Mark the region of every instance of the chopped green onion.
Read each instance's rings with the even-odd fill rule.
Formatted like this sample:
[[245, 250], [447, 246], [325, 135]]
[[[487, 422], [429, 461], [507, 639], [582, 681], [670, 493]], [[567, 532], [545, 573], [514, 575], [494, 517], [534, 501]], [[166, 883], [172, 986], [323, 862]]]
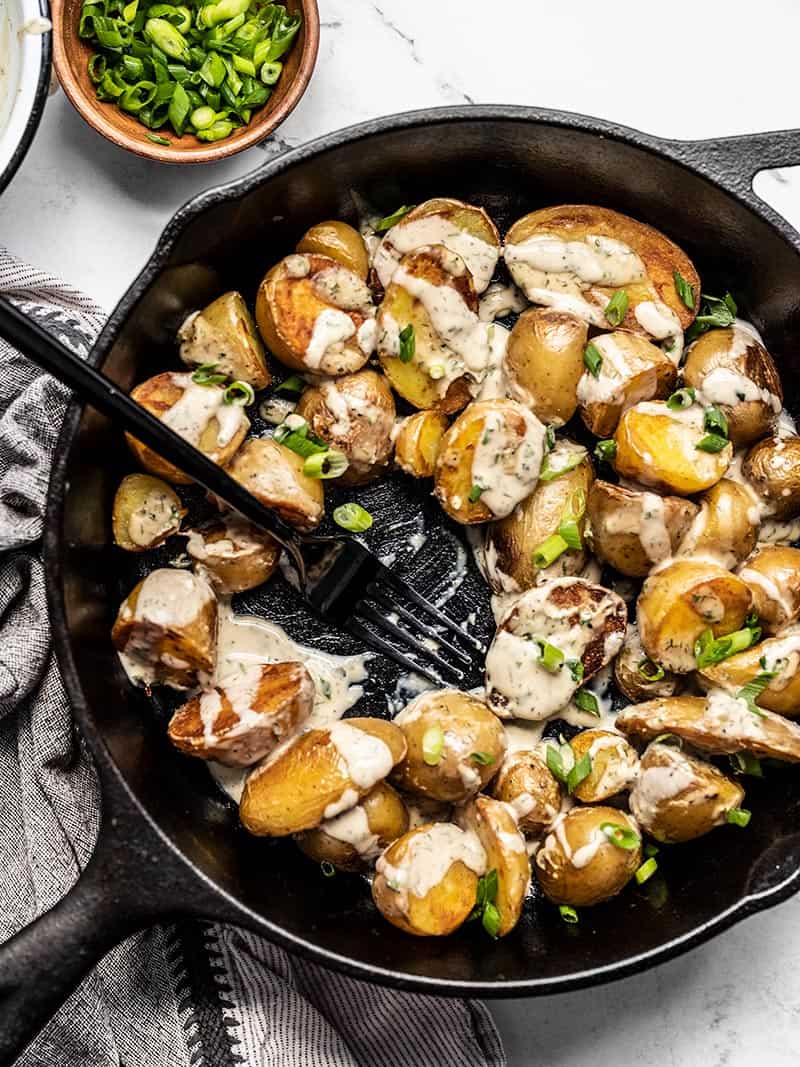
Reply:
[[283, 64], [277, 61], [271, 61], [262, 64], [260, 72], [260, 81], [264, 84], [271, 87], [277, 83], [283, 70]]
[[655, 737], [653, 741], [654, 744], [663, 744], [682, 749], [683, 747], [683, 739], [679, 736], [670, 732], [666, 732]]
[[192, 380], [196, 385], [211, 386], [219, 385], [227, 382], [227, 374], [215, 371], [219, 363], [207, 363], [199, 365], [192, 375]]
[[254, 79], [257, 74], [256, 68], [253, 62], [245, 57], [235, 54], [230, 58], [235, 71], [240, 74], [244, 74]]
[[204, 105], [194, 109], [189, 117], [189, 121], [195, 130], [204, 130], [210, 128], [216, 120], [216, 112], [208, 105]]
[[594, 451], [594, 455], [597, 460], [611, 465], [616, 457], [617, 449], [616, 441], [612, 439], [598, 441]]
[[564, 654], [561, 649], [542, 638], [536, 638], [535, 641], [539, 648], [540, 653], [540, 657], [539, 661], [544, 669], [553, 674], [560, 669], [565, 659]]
[[335, 869], [332, 863], [328, 861], [321, 861], [320, 866], [321, 872], [324, 877], [329, 878], [335, 876]]
[[559, 467], [553, 467], [550, 463], [550, 455], [545, 455], [544, 461], [539, 476], [539, 481], [544, 482], [549, 482], [573, 470], [581, 464], [585, 458], [586, 454], [585, 449], [579, 449], [570, 454], [563, 466]]
[[314, 479], [331, 479], [341, 476], [349, 468], [349, 461], [343, 452], [329, 448], [326, 450], [313, 453], [305, 459], [303, 470], [305, 476]]
[[123, 7], [122, 13], [124, 20], [128, 23], [132, 23], [136, 17], [138, 9], [138, 0], [134, 0]]
[[636, 871], [634, 876], [638, 885], [642, 885], [657, 871], [658, 867], [657, 861], [652, 857], [647, 859]]
[[740, 752], [730, 755], [729, 760], [734, 772], [746, 775], [760, 778], [764, 776], [762, 766], [760, 760], [755, 756], [746, 752]]
[[328, 445], [318, 439], [309, 433], [308, 422], [293, 414], [274, 430], [274, 439], [280, 444], [304, 458], [304, 459], [316, 453], [323, 453], [328, 451]]
[[579, 921], [579, 917], [577, 911], [569, 905], [559, 905], [559, 913], [562, 920], [568, 924], [577, 924]]
[[697, 668], [701, 669], [719, 663], [733, 655], [745, 650], [758, 642], [762, 633], [762, 628], [755, 620], [751, 625], [727, 635], [715, 639], [711, 629], [705, 630], [696, 641], [693, 649], [696, 661]]
[[729, 292], [722, 298], [718, 298], [702, 293], [702, 306], [695, 320], [686, 332], [685, 336], [687, 344], [712, 328], [725, 328], [734, 324], [738, 311], [737, 305]]
[[736, 698], [744, 701], [751, 713], [763, 718], [765, 713], [756, 705], [756, 700], [778, 674], [778, 670], [765, 670], [758, 674], [736, 693]]
[[228, 405], [248, 406], [254, 403], [255, 399], [255, 392], [250, 384], [241, 380], [236, 380], [227, 387], [223, 396], [223, 402]]
[[474, 484], [471, 488], [468, 495], [468, 501], [471, 503], [476, 503], [479, 499], [484, 490], [484, 488], [476, 484]]
[[559, 532], [550, 536], [535, 549], [533, 555], [533, 565], [539, 569], [543, 569], [551, 564], [563, 554], [569, 547], [568, 543]]
[[583, 664], [579, 659], [565, 661], [570, 673], [573, 681], [580, 683], [584, 676], [585, 671]]
[[590, 342], [585, 346], [583, 358], [585, 366], [594, 377], [598, 378], [603, 361], [603, 357], [595, 345]]
[[476, 752], [471, 752], [470, 759], [482, 766], [489, 766], [495, 762], [495, 757], [488, 753], [487, 752]]
[[729, 443], [727, 438], [717, 434], [707, 434], [696, 444], [696, 449], [712, 454], [721, 452]]
[[[566, 784], [567, 773], [564, 767], [561, 751], [553, 745], [548, 745], [546, 749], [546, 764], [552, 775], [560, 782]], [[563, 747], [569, 748], [568, 745]]]
[[389, 215], [381, 219], [375, 224], [374, 229], [376, 233], [383, 233], [387, 231], [397, 224], [400, 220], [413, 210], [414, 205], [404, 205]]
[[574, 705], [581, 711], [595, 716], [599, 718], [600, 714], [599, 704], [596, 696], [590, 691], [585, 689], [581, 689], [576, 692], [573, 698]]
[[644, 855], [649, 858], [658, 855], [660, 851], [659, 847], [652, 843], [647, 843], [644, 847]]
[[401, 362], [406, 363], [410, 362], [414, 357], [416, 349], [415, 338], [415, 330], [413, 324], [407, 324], [399, 333], [399, 358]]
[[694, 309], [695, 305], [695, 296], [693, 287], [686, 281], [677, 269], [673, 269], [673, 276], [676, 291], [681, 300], [687, 308]]
[[548, 424], [545, 431], [545, 447], [548, 452], [552, 451], [555, 447], [556, 443], [556, 437], [554, 427]]
[[107, 61], [105, 56], [100, 53], [94, 53], [88, 61], [88, 71], [90, 79], [95, 85], [99, 85], [107, 69]]
[[648, 658], [645, 658], [638, 663], [637, 670], [640, 676], [648, 683], [654, 683], [661, 680], [665, 677], [665, 672], [663, 668]]
[[144, 26], [144, 34], [160, 51], [173, 60], [180, 60], [185, 63], [189, 63], [191, 59], [186, 38], [171, 23], [164, 19], [152, 18], [147, 20]]
[[690, 387], [685, 387], [672, 393], [667, 400], [667, 406], [672, 410], [686, 409], [694, 403], [696, 396], [696, 392], [694, 388]]
[[624, 319], [627, 313], [629, 305], [629, 300], [627, 292], [623, 289], [616, 291], [609, 301], [605, 308], [604, 312], [606, 320], [614, 327], [619, 326]]
[[144, 136], [150, 141], [157, 144], [171, 147], [172, 143], [166, 138], [152, 133], [148, 133]]
[[482, 925], [484, 929], [493, 939], [497, 939], [501, 922], [501, 918], [500, 913], [495, 903], [487, 902], [484, 907], [482, 918]]
[[467, 921], [472, 921], [480, 918], [484, 930], [493, 938], [497, 938], [501, 922], [501, 916], [496, 904], [496, 900], [498, 889], [498, 877], [497, 870], [493, 868], [485, 875], [479, 878], [476, 893], [476, 899]]
[[600, 829], [615, 846], [627, 851], [633, 851], [639, 846], [641, 838], [633, 830], [620, 824], [609, 822], [605, 822], [600, 825]]
[[746, 809], [731, 809], [726, 816], [726, 821], [731, 824], [741, 828], [747, 827], [751, 819], [751, 812]]
[[429, 766], [436, 766], [441, 760], [444, 749], [444, 733], [441, 726], [435, 725], [426, 730], [422, 738], [422, 753], [425, 764]]
[[185, 131], [187, 119], [191, 110], [191, 102], [187, 92], [181, 83], [176, 83], [168, 108], [168, 117], [176, 136], [182, 136]]
[[293, 374], [273, 390], [274, 394], [291, 394], [298, 395], [302, 393], [306, 386], [306, 382], [304, 378], [297, 374]]
[[574, 764], [567, 776], [566, 782], [568, 793], [572, 794], [585, 778], [591, 774], [592, 768], [591, 755], [587, 752], [578, 760]]
[[576, 520], [569, 520], [560, 522], [557, 536], [563, 539], [569, 549], [576, 550], [580, 550], [583, 546], [579, 528]]
[[355, 533], [364, 532], [372, 526], [373, 522], [371, 514], [359, 504], [351, 502], [339, 506], [334, 510], [333, 515], [334, 522], [342, 528]]
[[729, 430], [727, 418], [720, 408], [712, 405], [705, 409], [703, 427], [707, 432], [727, 438], [729, 437]]

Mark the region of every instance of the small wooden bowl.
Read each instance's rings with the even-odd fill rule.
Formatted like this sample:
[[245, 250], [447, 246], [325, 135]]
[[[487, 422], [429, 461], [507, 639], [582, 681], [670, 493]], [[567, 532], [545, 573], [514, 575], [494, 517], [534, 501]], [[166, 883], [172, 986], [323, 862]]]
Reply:
[[[252, 121], [221, 142], [205, 144], [189, 133], [177, 139], [169, 126], [159, 131], [150, 131], [115, 105], [97, 100], [95, 88], [88, 75], [87, 64], [93, 52], [92, 47], [77, 35], [82, 0], [51, 0], [51, 15], [53, 23], [53, 55], [55, 71], [67, 96], [75, 108], [90, 125], [110, 141], [141, 156], [162, 162], [176, 164], [213, 162], [233, 155], [263, 140], [283, 122], [296, 106], [308, 86], [317, 58], [319, 39], [319, 14], [316, 0], [283, 0], [289, 12], [302, 12], [303, 23], [290, 51], [283, 58], [284, 66], [280, 79], [266, 104], [253, 112]], [[147, 140], [149, 131], [171, 140], [170, 148]]]

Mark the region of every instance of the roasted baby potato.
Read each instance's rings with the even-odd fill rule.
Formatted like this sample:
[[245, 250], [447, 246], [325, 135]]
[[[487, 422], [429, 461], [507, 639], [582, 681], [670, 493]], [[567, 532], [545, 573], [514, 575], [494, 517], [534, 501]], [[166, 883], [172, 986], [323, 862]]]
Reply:
[[547, 766], [544, 758], [540, 752], [529, 750], [521, 750], [508, 755], [492, 785], [493, 795], [499, 800], [509, 805], [515, 813], [520, 830], [531, 835], [540, 834], [551, 825], [559, 813], [561, 802], [561, 790], [558, 782]]
[[366, 246], [360, 233], [351, 226], [341, 221], [330, 220], [313, 225], [306, 232], [296, 246], [296, 252], [314, 254], [328, 257], [342, 264], [364, 281], [369, 271], [369, 258]]
[[614, 435], [616, 447], [614, 466], [620, 475], [668, 493], [690, 495], [709, 489], [723, 477], [732, 459], [733, 453], [732, 445], [728, 444], [718, 452], [711, 453], [698, 448], [699, 443], [707, 436], [704, 427], [704, 410], [698, 403], [684, 409], [673, 410], [663, 401], [647, 401], [628, 409], [621, 417]]
[[321, 480], [307, 477], [303, 472], [304, 459], [271, 438], [249, 438], [230, 464], [228, 472], [234, 479], [242, 483], [262, 504], [275, 510], [281, 518], [303, 532], [309, 532], [319, 525], [324, 513], [324, 494]]
[[375, 904], [386, 919], [405, 932], [420, 936], [444, 936], [453, 932], [467, 919], [476, 901], [478, 879], [486, 869], [486, 855], [476, 835], [463, 830], [451, 823], [436, 823], [422, 826], [407, 833], [392, 844], [378, 859], [372, 885], [372, 893]]
[[638, 774], [639, 761], [637, 753], [620, 734], [593, 728], [579, 732], [571, 741], [570, 745], [576, 763], [588, 753], [591, 763], [591, 772], [573, 790], [574, 797], [585, 803], [597, 803], [608, 799], [629, 788]]
[[355, 873], [369, 868], [378, 855], [394, 841], [406, 833], [409, 827], [408, 811], [400, 795], [387, 782], [379, 782], [357, 805], [332, 819], [324, 821], [315, 829], [304, 831], [296, 836], [297, 843], [304, 853], [319, 863], [328, 862], [339, 869]]
[[680, 674], [692, 671], [697, 666], [693, 646], [703, 632], [710, 629], [715, 637], [724, 636], [741, 628], [752, 607], [752, 595], [743, 580], [709, 559], [679, 559], [658, 570], [646, 580], [638, 600], [637, 619], [642, 644], [648, 657], [665, 668]]
[[506, 516], [534, 490], [541, 468], [544, 452], [545, 428], [531, 412], [515, 401], [499, 399], [471, 403], [444, 435], [436, 464], [434, 494], [450, 517], [463, 524], [479, 523]]
[[700, 509], [677, 549], [677, 556], [705, 555], [715, 557], [724, 567], [733, 567], [749, 555], [756, 543], [759, 521], [759, 510], [747, 488], [728, 478], [723, 478], [703, 495], [700, 501]]
[[542, 422], [562, 426], [573, 416], [577, 408], [577, 387], [585, 368], [583, 358], [587, 340], [587, 327], [585, 322], [576, 316], [553, 308], [531, 308], [521, 314], [512, 328], [507, 344], [505, 368], [513, 396], [530, 407]]
[[[536, 855], [535, 868], [536, 877], [545, 895], [555, 903], [578, 907], [594, 905], [607, 900], [619, 893], [631, 878], [641, 862], [641, 840], [636, 823], [630, 815], [615, 808], [604, 806], [575, 807], [559, 820]], [[617, 837], [622, 844], [613, 843]]]
[[553, 580], [522, 593], [501, 621], [486, 657], [486, 688], [488, 705], [499, 717], [543, 720], [566, 706], [580, 684], [587, 681], [613, 658], [621, 646], [626, 628], [627, 614], [625, 603], [618, 595], [582, 579], [567, 577]]
[[682, 682], [681, 676], [675, 674], [652, 662], [647, 656], [641, 643], [638, 626], [629, 624], [622, 648], [614, 662], [614, 678], [620, 690], [633, 703], [650, 700], [656, 697], [673, 697], [680, 689]]
[[655, 493], [633, 490], [602, 480], [596, 480], [589, 491], [587, 501], [587, 537], [593, 552], [600, 561], [611, 565], [622, 574], [633, 577], [645, 577], [655, 564], [662, 562], [673, 554], [698, 510], [695, 504], [679, 497], [671, 496], [663, 497]]
[[800, 633], [795, 632], [782, 637], [770, 638], [730, 657], [717, 664], [711, 665], [698, 671], [698, 678], [704, 688], [718, 687], [734, 695], [763, 671], [775, 671], [776, 675], [755, 699], [757, 706], [791, 718], [800, 717]]
[[190, 367], [213, 364], [217, 372], [224, 374], [231, 379], [248, 382], [256, 391], [265, 388], [271, 383], [272, 378], [267, 366], [265, 352], [253, 318], [242, 297], [238, 292], [228, 292], [218, 298], [201, 311], [195, 312], [184, 321], [178, 333], [181, 360]]
[[677, 378], [677, 366], [662, 350], [643, 337], [621, 331], [594, 336], [590, 343], [601, 358], [596, 375], [586, 367], [578, 384], [577, 397], [583, 422], [594, 435], [605, 438], [613, 433], [623, 412], [641, 401], [665, 398], [671, 394]]
[[449, 427], [448, 419], [442, 412], [434, 410], [424, 410], [404, 419], [400, 425], [395, 437], [395, 462], [406, 473], [418, 478], [430, 478], [434, 475], [436, 462], [444, 435]]
[[500, 916], [496, 936], [503, 937], [514, 928], [519, 920], [526, 895], [530, 886], [531, 870], [524, 838], [518, 828], [514, 815], [504, 803], [480, 794], [459, 810], [457, 817], [458, 824], [466, 830], [475, 833], [483, 848], [486, 856], [486, 870], [497, 872], [497, 892], [493, 902]]
[[740, 808], [744, 797], [744, 789], [711, 764], [689, 755], [676, 746], [654, 742], [650, 744], [641, 759], [639, 775], [630, 794], [629, 801], [632, 813], [643, 830], [656, 840], [666, 844], [679, 843], [694, 839], [727, 822], [728, 812]]
[[800, 549], [775, 545], [764, 545], [738, 569], [739, 577], [749, 586], [753, 599], [753, 606], [764, 632], [773, 635], [800, 619]]
[[148, 475], [138, 473], [125, 476], [114, 496], [112, 523], [114, 541], [119, 547], [132, 552], [142, 552], [163, 543], [167, 538], [178, 531], [186, 510], [174, 490], [162, 480]]
[[169, 724], [168, 737], [181, 752], [207, 760], [214, 760], [229, 766], [249, 766], [266, 756], [288, 737], [295, 733], [309, 716], [315, 700], [315, 684], [307, 669], [300, 662], [280, 662], [267, 664], [250, 664], [243, 668], [241, 675], [226, 683], [206, 689], [176, 711]]
[[153, 571], [135, 586], [120, 607], [111, 635], [114, 646], [120, 654], [129, 678], [146, 685], [165, 684], [177, 688], [187, 688], [195, 683], [198, 672], [213, 673], [216, 656], [217, 601], [209, 585], [191, 572], [174, 568], [161, 568]]
[[401, 790], [424, 797], [452, 803], [465, 801], [485, 786], [499, 769], [506, 751], [505, 731], [497, 718], [478, 697], [455, 690], [425, 691], [392, 720], [403, 732], [407, 745], [407, 754], [393, 772], [392, 779]]
[[363, 370], [357, 373], [323, 381], [305, 390], [297, 405], [296, 414], [306, 419], [314, 435], [347, 457], [350, 467], [337, 479], [340, 485], [358, 485], [375, 479], [385, 472], [392, 449], [392, 434], [395, 417], [395, 404], [393, 395], [385, 377], [371, 370]]
[[736, 446], [749, 444], [769, 434], [782, 407], [783, 395], [778, 371], [769, 353], [750, 331], [735, 326], [707, 331], [690, 346], [683, 369], [684, 383], [702, 392], [705, 402], [719, 406], [727, 418], [730, 438]]
[[312, 253], [296, 253], [283, 259], [267, 273], [259, 288], [256, 303], [256, 320], [267, 347], [278, 360], [295, 371], [306, 371], [333, 376], [357, 371], [364, 365], [375, 347], [376, 331], [371, 293], [362, 277], [331, 257]]
[[266, 581], [275, 572], [282, 547], [268, 534], [234, 514], [210, 521], [195, 529], [187, 532], [186, 550], [189, 556], [202, 566], [209, 580], [220, 594], [231, 594], [254, 588]]
[[746, 455], [742, 468], [743, 474], [760, 496], [769, 504], [769, 516], [779, 519], [790, 519], [800, 514], [800, 436], [766, 438], [754, 445]]
[[487, 288], [495, 269], [501, 249], [499, 233], [491, 218], [482, 208], [450, 198], [436, 198], [422, 203], [407, 214], [385, 234], [375, 254], [373, 265], [381, 286], [387, 288], [403, 256], [426, 246], [440, 245], [459, 256], [470, 273], [476, 292], [481, 293]]
[[258, 836], [280, 837], [311, 829], [356, 805], [405, 756], [406, 744], [401, 730], [393, 724], [377, 718], [353, 718], [335, 723], [330, 728], [309, 730], [254, 769], [247, 778], [240, 805], [240, 818], [246, 829]]
[[[250, 423], [242, 406], [224, 403], [225, 387], [221, 385], [199, 385], [193, 382], [190, 374], [163, 372], [141, 383], [131, 391], [131, 398], [218, 464], [225, 466], [236, 453], [250, 428]], [[149, 472], [176, 484], [191, 484], [191, 479], [171, 463], [165, 460], [130, 434], [126, 433], [126, 440], [137, 461]]]

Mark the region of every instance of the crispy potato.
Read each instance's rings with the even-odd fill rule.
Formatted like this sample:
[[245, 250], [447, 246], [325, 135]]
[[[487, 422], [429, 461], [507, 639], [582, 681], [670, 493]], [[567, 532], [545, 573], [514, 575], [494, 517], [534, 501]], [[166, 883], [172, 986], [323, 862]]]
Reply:
[[[434, 494], [450, 517], [463, 524], [479, 523], [506, 516], [534, 490], [540, 471], [544, 454], [545, 428], [531, 412], [515, 401], [499, 399], [472, 403], [455, 421], [444, 436], [436, 463]], [[481, 489], [480, 496], [471, 500], [475, 486]]]
[[198, 672], [213, 673], [216, 657], [217, 601], [211, 589], [205, 581], [190, 572], [174, 568], [161, 568], [153, 571], [135, 586], [120, 607], [111, 635], [114, 646], [120, 654], [129, 677], [145, 684], [165, 684], [177, 688], [187, 688], [195, 683]]
[[322, 480], [309, 478], [303, 473], [304, 459], [272, 438], [252, 438], [247, 440], [228, 468], [228, 473], [247, 488], [262, 504], [275, 510], [281, 518], [303, 532], [310, 532], [321, 522], [324, 511], [324, 494]]
[[309, 253], [328, 257], [342, 264], [359, 277], [366, 281], [369, 270], [369, 257], [365, 243], [360, 233], [351, 226], [341, 221], [329, 220], [314, 225], [308, 229], [296, 246], [296, 253]]
[[[641, 643], [638, 627], [634, 624], [629, 624], [622, 648], [614, 662], [614, 678], [620, 690], [633, 703], [649, 700], [658, 697], [670, 697], [679, 692], [682, 684], [682, 677], [662, 668], [663, 677], [650, 682], [645, 675], [652, 676], [658, 673], [654, 668], [659, 665], [653, 664], [648, 658]], [[643, 675], [640, 666], [645, 671]]]
[[252, 589], [269, 579], [277, 567], [282, 547], [272, 537], [235, 514], [228, 514], [187, 532], [186, 550], [189, 556], [201, 565], [209, 580], [220, 594], [231, 594]]
[[759, 521], [759, 510], [746, 487], [728, 478], [723, 478], [703, 495], [700, 501], [700, 508], [677, 549], [676, 556], [687, 556], [703, 555], [715, 557], [725, 568], [731, 568], [749, 555], [756, 543]]
[[716, 637], [724, 636], [741, 628], [752, 607], [752, 595], [742, 579], [712, 561], [703, 559], [682, 559], [673, 561], [650, 576], [645, 582], [638, 600], [637, 616], [642, 645], [649, 658], [676, 673], [682, 674], [695, 670], [694, 644], [703, 632], [710, 629]]
[[729, 812], [740, 807], [744, 798], [744, 789], [711, 764], [689, 755], [674, 745], [651, 743], [643, 755], [639, 775], [629, 797], [631, 810], [641, 828], [657, 841], [667, 844], [678, 843], [694, 839], [725, 823]]
[[401, 730], [393, 724], [377, 718], [352, 718], [325, 729], [311, 729], [280, 749], [251, 772], [247, 779], [240, 804], [240, 818], [246, 829], [258, 836], [282, 837], [315, 827], [356, 805], [405, 756], [406, 744]]
[[[537, 879], [545, 895], [555, 903], [577, 907], [590, 906], [607, 900], [619, 893], [631, 878], [641, 862], [642, 850], [637, 825], [630, 815], [615, 808], [604, 806], [575, 807], [560, 819], [537, 853], [534, 867]], [[601, 827], [620, 828], [636, 835], [638, 843], [630, 849], [617, 846]]]
[[299, 661], [247, 665], [239, 676], [223, 684], [204, 690], [176, 711], [169, 724], [168, 737], [181, 752], [207, 760], [214, 760], [229, 766], [249, 766], [266, 756], [288, 737], [296, 732], [309, 716], [315, 700], [315, 684], [307, 669]]
[[[164, 372], [141, 383], [132, 390], [130, 397], [215, 462], [224, 466], [233, 458], [251, 426], [242, 406], [224, 403], [225, 387], [220, 385], [201, 386], [193, 383], [191, 374]], [[137, 461], [150, 473], [176, 484], [190, 484], [192, 480], [171, 463], [163, 459], [152, 450], [127, 432], [126, 440]]]
[[796, 632], [782, 637], [770, 638], [728, 658], [717, 664], [706, 667], [698, 671], [698, 679], [704, 688], [718, 687], [735, 694], [764, 670], [774, 670], [778, 673], [754, 701], [760, 707], [790, 718], [800, 717], [800, 635]]
[[568, 549], [549, 567], [541, 569], [534, 562], [534, 552], [548, 537], [556, 533], [565, 515], [579, 513], [578, 528], [582, 538], [586, 522], [584, 506], [595, 473], [584, 449], [570, 441], [561, 440], [547, 457], [547, 463], [557, 467], [567, 464], [578, 451], [584, 453], [581, 462], [571, 470], [550, 481], [539, 481], [531, 494], [507, 516], [488, 527], [484, 551], [488, 581], [495, 592], [511, 592], [527, 589], [547, 578], [580, 573], [586, 562], [586, 553], [581, 549]]
[[707, 331], [690, 346], [683, 369], [684, 384], [701, 391], [705, 402], [719, 406], [728, 419], [730, 440], [736, 445], [749, 444], [769, 434], [782, 407], [783, 396], [779, 374], [769, 353], [750, 331], [735, 326]]
[[242, 297], [238, 292], [228, 292], [218, 298], [201, 311], [195, 312], [184, 321], [178, 333], [181, 361], [192, 368], [205, 364], [216, 364], [216, 370], [232, 379], [248, 382], [255, 390], [265, 389], [271, 382], [272, 377], [267, 366], [265, 352], [253, 318]]
[[339, 869], [356, 873], [369, 868], [378, 855], [394, 841], [406, 833], [409, 827], [409, 816], [404, 802], [398, 793], [386, 782], [379, 782], [357, 805], [332, 819], [324, 821], [315, 829], [304, 831], [297, 835], [296, 840], [301, 850], [318, 863], [328, 862]]
[[742, 468], [743, 474], [760, 496], [768, 502], [770, 518], [789, 519], [800, 515], [800, 436], [786, 437], [770, 437], [755, 444], [746, 455]]
[[402, 730], [407, 743], [407, 754], [393, 772], [392, 779], [401, 790], [420, 796], [452, 803], [465, 801], [485, 786], [498, 771], [506, 750], [505, 732], [499, 721], [477, 697], [455, 690], [425, 691], [395, 717], [394, 721]]
[[424, 410], [404, 419], [400, 425], [395, 438], [395, 463], [408, 474], [418, 478], [430, 478], [434, 475], [436, 463], [443, 438], [449, 426], [448, 420], [442, 412], [434, 410]]
[[371, 294], [363, 278], [329, 256], [310, 253], [289, 255], [269, 271], [259, 287], [256, 303], [256, 320], [267, 347], [278, 360], [295, 371], [306, 371], [333, 376], [357, 371], [364, 365], [374, 349], [376, 332]]
[[530, 886], [531, 870], [524, 838], [518, 828], [514, 815], [504, 803], [486, 796], [479, 795], [462, 807], [457, 815], [458, 825], [476, 835], [486, 853], [486, 871], [497, 871], [497, 890], [494, 902], [500, 917], [497, 937], [505, 936], [514, 928], [519, 920], [526, 895]]
[[505, 362], [505, 369], [515, 398], [528, 405], [543, 422], [562, 426], [573, 416], [577, 408], [577, 387], [585, 368], [583, 357], [587, 341], [587, 327], [585, 322], [574, 315], [551, 308], [530, 308], [519, 316], [508, 339]]
[[381, 286], [387, 288], [403, 256], [426, 246], [441, 245], [462, 259], [472, 278], [475, 289], [479, 294], [487, 288], [499, 258], [501, 243], [497, 228], [483, 208], [450, 198], [435, 198], [418, 205], [386, 233], [376, 251], [373, 265]]
[[350, 466], [338, 479], [338, 484], [349, 486], [362, 484], [380, 477], [387, 468], [392, 449], [392, 434], [396, 412], [394, 398], [385, 377], [371, 370], [363, 370], [358, 373], [324, 381], [305, 390], [299, 400], [295, 413], [306, 419], [313, 434], [347, 457]]
[[[500, 622], [486, 658], [486, 688], [488, 705], [499, 717], [543, 720], [566, 706], [581, 682], [587, 681], [612, 659], [621, 646], [626, 626], [627, 613], [625, 602], [616, 594], [582, 579], [566, 577], [554, 580], [521, 594]], [[543, 639], [563, 654], [550, 670], [543, 665], [541, 645]], [[582, 675], [575, 669], [578, 660], [584, 669]]]
[[657, 347], [644, 338], [627, 332], [616, 331], [593, 337], [590, 343], [603, 359], [596, 376], [586, 367], [577, 386], [577, 397], [583, 422], [594, 435], [605, 438], [613, 433], [623, 412], [641, 401], [665, 398], [671, 394], [677, 378], [677, 369], [672, 360]]
[[614, 436], [617, 447], [614, 466], [618, 474], [669, 493], [690, 495], [710, 488], [724, 476], [733, 456], [732, 445], [728, 444], [718, 453], [701, 451], [696, 445], [707, 435], [703, 427], [704, 413], [702, 407], [696, 403], [687, 409], [671, 410], [664, 401], [647, 401], [628, 409], [621, 417]]
[[386, 919], [405, 932], [420, 936], [444, 936], [453, 932], [466, 920], [475, 904], [479, 877], [486, 869], [486, 854], [475, 834], [463, 830], [451, 823], [436, 823], [411, 830], [396, 841], [378, 859], [372, 885], [372, 893], [375, 904]]
[[587, 539], [598, 560], [611, 565], [622, 574], [633, 577], [645, 577], [656, 563], [662, 562], [673, 554], [698, 510], [696, 505], [679, 497], [671, 496], [663, 497], [655, 493], [633, 490], [598, 479], [592, 485], [587, 497]]
[[509, 805], [515, 813], [521, 831], [537, 836], [550, 826], [559, 813], [561, 804], [561, 792], [559, 784], [546, 765], [545, 759], [539, 751], [522, 750], [507, 755], [499, 773], [492, 783], [492, 792], [497, 799]]
[[178, 531], [186, 511], [174, 490], [162, 480], [148, 475], [136, 473], [125, 477], [116, 491], [113, 504], [112, 525], [114, 541], [119, 547], [132, 552], [142, 552], [161, 544], [170, 536]]
[[775, 545], [764, 545], [738, 569], [739, 576], [749, 586], [753, 599], [753, 605], [765, 634], [775, 634], [800, 619], [800, 549]]
[[579, 732], [570, 742], [576, 763], [588, 753], [591, 761], [591, 772], [573, 791], [574, 797], [585, 803], [599, 803], [630, 788], [638, 773], [639, 761], [637, 753], [620, 734], [593, 728]]

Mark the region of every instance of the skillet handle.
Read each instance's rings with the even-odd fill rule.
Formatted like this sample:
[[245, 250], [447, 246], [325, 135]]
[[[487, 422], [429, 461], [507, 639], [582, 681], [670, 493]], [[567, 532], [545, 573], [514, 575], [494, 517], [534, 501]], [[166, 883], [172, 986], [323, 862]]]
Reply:
[[763, 202], [753, 190], [753, 179], [761, 170], [800, 165], [800, 128], [696, 141], [662, 141], [661, 146], [669, 155], [693, 169], [698, 171], [735, 193], [742, 199], [763, 209]]

